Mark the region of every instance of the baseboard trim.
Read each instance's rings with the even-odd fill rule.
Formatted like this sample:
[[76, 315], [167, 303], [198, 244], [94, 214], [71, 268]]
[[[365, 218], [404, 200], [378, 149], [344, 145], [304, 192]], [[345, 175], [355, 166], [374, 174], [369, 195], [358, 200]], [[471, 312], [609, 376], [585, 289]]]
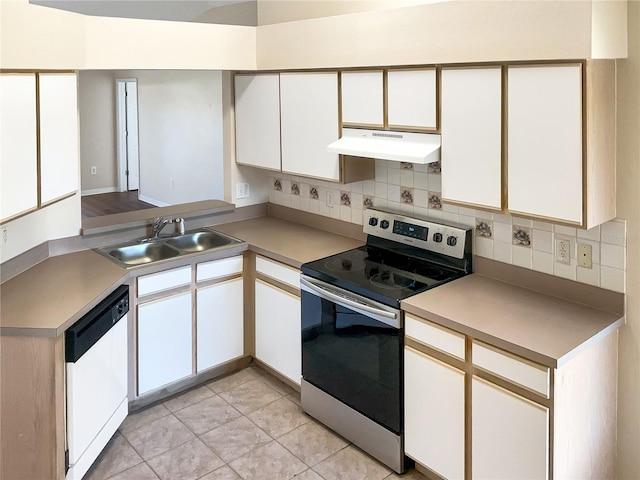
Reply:
[[81, 192], [81, 196], [88, 196], [100, 194], [119, 192], [117, 191], [119, 190], [115, 187], [105, 187], [101, 188], [86, 190], [82, 190]]
[[171, 206], [171, 204], [163, 202], [160, 201], [147, 196], [141, 195], [139, 194], [138, 198], [141, 201], [148, 203], [157, 207], [164, 207]]

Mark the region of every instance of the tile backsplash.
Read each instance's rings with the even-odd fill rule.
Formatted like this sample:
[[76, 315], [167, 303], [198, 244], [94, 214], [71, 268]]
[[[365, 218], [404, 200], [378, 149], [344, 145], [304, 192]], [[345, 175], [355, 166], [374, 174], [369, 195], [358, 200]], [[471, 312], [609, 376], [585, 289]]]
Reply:
[[[443, 204], [441, 200], [441, 177], [439, 164], [420, 165], [376, 160], [375, 179], [343, 185], [284, 174], [275, 174], [270, 177], [269, 202], [361, 225], [363, 220], [363, 210], [369, 207], [381, 207], [474, 227], [474, 253], [480, 256], [619, 292], [625, 293], [626, 221], [616, 219], [589, 230], [585, 230], [512, 216]], [[577, 243], [592, 245], [592, 269], [577, 266]], [[555, 261], [556, 238], [570, 241], [570, 264]], [[328, 206], [327, 198], [333, 206]]]

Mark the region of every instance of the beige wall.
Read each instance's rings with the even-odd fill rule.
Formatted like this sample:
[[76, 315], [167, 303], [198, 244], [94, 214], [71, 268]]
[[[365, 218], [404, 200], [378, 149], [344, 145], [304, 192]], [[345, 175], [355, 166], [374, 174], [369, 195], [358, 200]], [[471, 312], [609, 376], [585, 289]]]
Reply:
[[35, 212], [5, 224], [0, 229], [2, 233], [2, 240], [0, 240], [0, 263], [10, 259], [49, 240], [74, 236], [80, 234], [81, 222], [80, 193], [71, 197], [41, 209]]
[[618, 61], [618, 127], [617, 156], [618, 216], [627, 219], [627, 296], [626, 325], [620, 330], [619, 345], [618, 447], [618, 466], [617, 479], [636, 480], [640, 477], [640, 277], [640, 2], [630, 1], [628, 6], [629, 58]]
[[[589, 1], [479, 1], [456, 1], [306, 20], [258, 27], [257, 34], [258, 69], [309, 68], [347, 66], [421, 64], [519, 60], [590, 58], [596, 51], [598, 56], [615, 55], [626, 56], [625, 42], [608, 42], [609, 37], [620, 38], [620, 30], [624, 31], [625, 11], [618, 2], [601, 2], [597, 8]], [[598, 28], [593, 28], [595, 20]]]
[[[114, 72], [110, 71], [80, 71], [78, 77], [78, 101], [80, 125], [80, 135], [81, 187], [83, 194], [104, 193], [108, 191], [117, 191], [117, 161], [116, 114], [116, 93]], [[92, 166], [96, 167], [97, 173], [92, 176], [91, 171]]]
[[[146, 71], [136, 70], [117, 73], [128, 78], [138, 78], [139, 149], [140, 155], [140, 199], [156, 205], [171, 205], [208, 199], [220, 199], [224, 198], [222, 107], [222, 88], [221, 71]], [[170, 187], [172, 178], [174, 187]]]
[[256, 36], [255, 27], [99, 17], [82, 15], [55, 9], [29, 4], [27, 0], [2, 0], [0, 4], [0, 67], [20, 69], [126, 69], [140, 68], [151, 69], [177, 68], [194, 69], [253, 69], [256, 65]]

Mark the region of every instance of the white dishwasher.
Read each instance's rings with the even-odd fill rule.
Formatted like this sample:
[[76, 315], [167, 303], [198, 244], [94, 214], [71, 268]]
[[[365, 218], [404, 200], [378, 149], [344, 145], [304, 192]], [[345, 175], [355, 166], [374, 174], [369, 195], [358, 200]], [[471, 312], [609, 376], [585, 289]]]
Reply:
[[128, 379], [127, 358], [127, 320], [120, 321], [129, 311], [129, 285], [122, 285], [113, 292], [65, 332], [67, 424], [68, 466], [66, 480], [81, 480], [128, 414], [127, 384]]

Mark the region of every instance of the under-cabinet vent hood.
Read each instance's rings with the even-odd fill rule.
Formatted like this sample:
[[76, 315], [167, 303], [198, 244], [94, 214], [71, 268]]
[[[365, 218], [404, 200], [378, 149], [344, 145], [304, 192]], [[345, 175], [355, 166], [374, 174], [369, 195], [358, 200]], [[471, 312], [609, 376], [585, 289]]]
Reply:
[[422, 164], [434, 163], [440, 160], [441, 134], [431, 134], [398, 132], [347, 128], [343, 128], [341, 138], [327, 146], [327, 152], [346, 155], [381, 159]]

